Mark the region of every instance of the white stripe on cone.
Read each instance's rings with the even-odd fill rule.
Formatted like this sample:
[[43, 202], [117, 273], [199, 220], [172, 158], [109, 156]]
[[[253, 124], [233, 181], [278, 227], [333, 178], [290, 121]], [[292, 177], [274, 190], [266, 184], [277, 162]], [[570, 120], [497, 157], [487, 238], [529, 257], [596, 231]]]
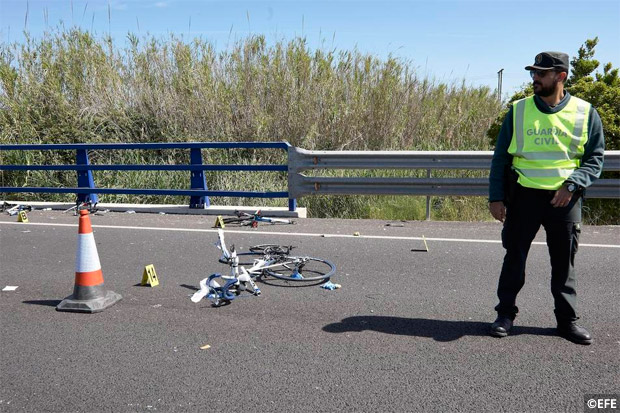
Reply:
[[101, 266], [93, 233], [78, 234], [78, 239], [76, 259], [76, 272], [90, 272], [100, 270]]

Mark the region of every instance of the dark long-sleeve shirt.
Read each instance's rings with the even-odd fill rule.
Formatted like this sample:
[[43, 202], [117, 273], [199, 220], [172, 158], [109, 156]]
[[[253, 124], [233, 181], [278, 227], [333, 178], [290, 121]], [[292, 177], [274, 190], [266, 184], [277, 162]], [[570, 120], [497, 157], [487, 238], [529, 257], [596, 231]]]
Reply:
[[[588, 139], [584, 146], [584, 154], [580, 161], [580, 166], [565, 180], [574, 183], [582, 188], [588, 188], [600, 175], [602, 170], [605, 145], [602, 123], [598, 113], [593, 106], [589, 112], [588, 129]], [[504, 200], [504, 175], [507, 166], [512, 165], [513, 156], [507, 152], [513, 136], [513, 108], [511, 107], [502, 124], [496, 145], [492, 162], [489, 180], [489, 202], [500, 201]], [[557, 113], [565, 107], [571, 96], [567, 91], [559, 104], [552, 108], [538, 96], [534, 95], [534, 102], [540, 111], [548, 114]]]

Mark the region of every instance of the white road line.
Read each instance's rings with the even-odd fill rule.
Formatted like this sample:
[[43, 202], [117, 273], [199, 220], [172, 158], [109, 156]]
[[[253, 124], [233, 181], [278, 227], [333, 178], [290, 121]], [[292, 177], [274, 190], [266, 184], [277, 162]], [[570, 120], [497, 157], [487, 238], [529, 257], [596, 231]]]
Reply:
[[[252, 230], [226, 230], [227, 233], [253, 234], [268, 235], [295, 236], [334, 238], [382, 239], [391, 240], [420, 240], [444, 242], [478, 243], [497, 244], [501, 244], [501, 240], [470, 239], [421, 237], [360, 235], [317, 233], [304, 233], [272, 232]], [[176, 228], [156, 227], [121, 226], [112, 225], [92, 225], [93, 228], [110, 229], [121, 229], [144, 230], [162, 231], [191, 232], [216, 233], [217, 229]], [[72, 227], [77, 229], [78, 224], [46, 223], [36, 223], [30, 222], [26, 224], [17, 222], [4, 222], [0, 221], [0, 224], [28, 226], [33, 225], [40, 226]], [[613, 248], [620, 248], [620, 245], [608, 244], [579, 244], [580, 247]], [[531, 245], [546, 245], [546, 242], [541, 242], [535, 241]]]

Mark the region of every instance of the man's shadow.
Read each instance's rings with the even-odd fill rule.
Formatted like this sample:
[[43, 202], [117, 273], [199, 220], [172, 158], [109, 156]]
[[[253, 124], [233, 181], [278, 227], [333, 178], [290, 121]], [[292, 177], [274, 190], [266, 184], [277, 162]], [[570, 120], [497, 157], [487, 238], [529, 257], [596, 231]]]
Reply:
[[[490, 322], [433, 320], [429, 319], [395, 317], [387, 316], [355, 316], [346, 318], [338, 322], [324, 326], [323, 330], [330, 333], [359, 332], [367, 330], [389, 334], [432, 338], [437, 341], [444, 342], [457, 340], [465, 336], [489, 336]], [[547, 336], [552, 336], [556, 335], [554, 328], [546, 328], [522, 326], [514, 326], [510, 334], [512, 336], [524, 334]]]

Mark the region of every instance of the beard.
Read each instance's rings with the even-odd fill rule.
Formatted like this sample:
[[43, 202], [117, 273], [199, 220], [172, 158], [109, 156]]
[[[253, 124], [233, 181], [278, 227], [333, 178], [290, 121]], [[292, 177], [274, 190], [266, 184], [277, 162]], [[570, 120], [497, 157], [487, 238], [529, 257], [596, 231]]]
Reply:
[[534, 85], [534, 93], [539, 96], [542, 97], [546, 97], [550, 96], [555, 93], [558, 87], [558, 82], [554, 82], [552, 85], [545, 87], [540, 83], [538, 82], [534, 82], [533, 87]]

